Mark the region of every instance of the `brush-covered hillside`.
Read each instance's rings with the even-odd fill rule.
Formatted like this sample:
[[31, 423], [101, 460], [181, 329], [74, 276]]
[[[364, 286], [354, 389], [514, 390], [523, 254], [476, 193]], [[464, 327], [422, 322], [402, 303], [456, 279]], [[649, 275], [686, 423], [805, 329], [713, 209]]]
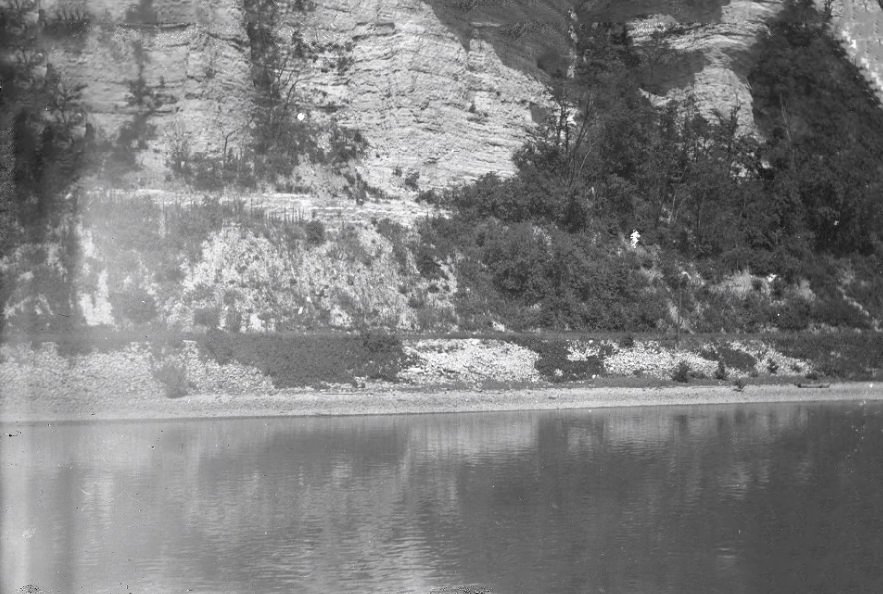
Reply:
[[[1, 4], [3, 198], [0, 285], [4, 336], [56, 341], [91, 329], [109, 335], [204, 336], [237, 352], [246, 336], [348, 331], [425, 334], [514, 332], [647, 333], [662, 336], [814, 332], [856, 335], [876, 345], [883, 316], [883, 113], [869, 68], [857, 66], [843, 37], [844, 10], [836, 2], [728, 3], [619, 7], [551, 3], [534, 15], [526, 4], [506, 13], [480, 3], [391, 3], [365, 21], [363, 4], [342, 9], [333, 28], [323, 2], [244, 1], [206, 12], [204, 5], [143, 2], [121, 10], [91, 2], [42, 8], [25, 1]], [[183, 72], [171, 56], [187, 59]]]

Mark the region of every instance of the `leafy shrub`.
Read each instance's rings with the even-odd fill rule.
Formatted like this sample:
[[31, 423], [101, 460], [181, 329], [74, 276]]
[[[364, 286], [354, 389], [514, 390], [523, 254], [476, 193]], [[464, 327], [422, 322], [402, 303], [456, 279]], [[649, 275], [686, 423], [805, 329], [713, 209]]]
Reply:
[[443, 270], [440, 264], [434, 258], [433, 250], [427, 244], [422, 243], [417, 246], [415, 257], [415, 265], [420, 275], [427, 280], [434, 280], [446, 278]]
[[846, 289], [847, 295], [859, 303], [873, 316], [879, 320], [883, 320], [883, 276], [879, 272], [883, 267], [883, 252], [879, 255], [857, 258], [853, 258], [852, 264], [855, 270], [856, 278]]
[[812, 305], [804, 299], [794, 299], [783, 305], [773, 308], [772, 320], [776, 327], [784, 331], [801, 331], [806, 329], [810, 323], [812, 312]]
[[158, 314], [155, 298], [144, 290], [139, 288], [126, 291], [112, 292], [109, 297], [113, 313], [115, 318], [127, 320], [137, 325], [146, 324], [154, 320]]
[[212, 329], [217, 328], [220, 323], [220, 308], [216, 306], [197, 308], [193, 313], [193, 321], [194, 325], [200, 325]]
[[396, 381], [398, 372], [404, 361], [404, 354], [401, 340], [397, 335], [380, 332], [365, 331], [361, 335], [362, 347], [367, 354], [362, 367], [362, 373], [370, 379], [381, 379], [387, 381]]
[[371, 354], [384, 354], [392, 352], [400, 352], [402, 348], [402, 343], [400, 338], [396, 335], [380, 331], [374, 331], [368, 330], [362, 332], [360, 336], [363, 347]]
[[868, 328], [870, 324], [866, 316], [854, 306], [838, 295], [839, 296], [829, 299], [819, 299], [813, 304], [811, 316], [814, 321], [835, 327], [850, 328]]
[[230, 307], [226, 310], [225, 319], [225, 329], [229, 332], [238, 333], [242, 329], [243, 317], [240, 311], [234, 307]]
[[771, 294], [772, 298], [776, 300], [780, 300], [784, 298], [785, 294], [785, 290], [787, 287], [787, 282], [784, 278], [778, 277], [773, 280], [771, 287]]
[[680, 361], [676, 368], [672, 371], [671, 376], [671, 380], [682, 383], [686, 383], [689, 381], [691, 369], [689, 365], [686, 361]]
[[245, 365], [254, 366], [270, 379], [277, 388], [303, 387], [326, 383], [352, 383], [357, 376], [396, 382], [398, 372], [406, 362], [400, 338], [380, 332], [363, 332], [359, 336], [339, 334], [325, 335], [303, 335], [273, 334], [266, 335], [236, 334], [214, 330], [196, 337], [201, 352], [222, 364], [235, 360]]
[[426, 306], [426, 296], [422, 292], [410, 295], [407, 302], [409, 307], [414, 309], [418, 309], [422, 308]]
[[185, 366], [175, 363], [167, 362], [159, 367], [152, 370], [153, 377], [163, 386], [166, 397], [171, 398], [178, 398], [184, 396], [188, 393], [189, 383]]
[[696, 299], [703, 302], [704, 306], [695, 326], [698, 332], [758, 332], [770, 324], [773, 314], [769, 304], [761, 294], [751, 293], [744, 297], [707, 290], [700, 290]]
[[408, 172], [403, 181], [404, 186], [408, 189], [414, 191], [418, 191], [419, 189], [418, 181], [420, 176], [419, 172], [415, 170]]
[[749, 371], [753, 369], [757, 362], [753, 356], [740, 350], [735, 349], [726, 345], [719, 345], [717, 348], [719, 359], [726, 367], [738, 369], [742, 371]]
[[703, 346], [698, 352], [699, 356], [706, 360], [711, 361], [719, 361], [719, 356], [716, 350], [713, 346]]
[[92, 15], [83, 9], [78, 7], [62, 7], [56, 9], [53, 15], [47, 19], [43, 29], [43, 33], [49, 36], [61, 38], [78, 37], [88, 32], [90, 26], [93, 19]]
[[398, 264], [399, 271], [405, 276], [409, 271], [409, 250], [405, 242], [406, 234], [406, 229], [399, 223], [392, 221], [388, 218], [384, 218], [374, 224], [378, 233], [388, 240], [391, 244], [393, 256]]
[[729, 377], [729, 373], [723, 361], [718, 361], [718, 365], [716, 370], [714, 374], [715, 379], [720, 380], [725, 380]]
[[311, 245], [322, 245], [325, 241], [325, 226], [319, 219], [314, 219], [305, 224], [305, 228], [307, 240]]
[[544, 340], [528, 338], [515, 339], [516, 344], [529, 348], [540, 355], [534, 366], [544, 379], [555, 383], [587, 380], [605, 373], [603, 359], [595, 356], [590, 356], [583, 360], [572, 361], [568, 359], [569, 348], [567, 340]]
[[814, 334], [800, 334], [789, 336], [779, 336], [771, 338], [777, 349], [787, 356], [809, 361], [812, 367], [829, 376], [850, 380], [858, 380], [875, 379], [880, 377], [883, 358], [883, 337], [875, 332], [849, 333], [842, 332]]

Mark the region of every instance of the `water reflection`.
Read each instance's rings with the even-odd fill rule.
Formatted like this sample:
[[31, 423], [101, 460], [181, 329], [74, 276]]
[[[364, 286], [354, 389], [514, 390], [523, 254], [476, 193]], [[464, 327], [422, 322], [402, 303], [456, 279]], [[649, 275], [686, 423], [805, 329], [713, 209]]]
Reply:
[[628, 409], [597, 412], [527, 413], [44, 425], [15, 426], [2, 441], [2, 536], [0, 588], [4, 593], [30, 583], [55, 592], [183, 591], [424, 592], [447, 585], [481, 582], [500, 592], [640, 592], [883, 591], [883, 522], [881, 448], [883, 421], [880, 407], [766, 405], [762, 406]]

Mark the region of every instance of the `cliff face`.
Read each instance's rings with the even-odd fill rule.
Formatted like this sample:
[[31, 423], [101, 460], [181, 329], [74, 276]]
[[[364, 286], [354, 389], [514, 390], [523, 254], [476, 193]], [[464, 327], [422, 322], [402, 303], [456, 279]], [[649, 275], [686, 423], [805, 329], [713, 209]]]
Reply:
[[[368, 145], [354, 168], [369, 185], [393, 194], [463, 182], [490, 171], [512, 173], [511, 155], [548, 105], [547, 83], [573, 66], [572, 39], [584, 27], [599, 22], [627, 22], [635, 44], [658, 59], [644, 87], [656, 101], [693, 95], [704, 112], [739, 110], [742, 128], [751, 131], [751, 96], [745, 79], [753, 61], [751, 48], [765, 21], [782, 7], [782, 0], [637, 0], [633, 2], [590, 0], [574, 10], [571, 0], [488, 2], [473, 0], [315, 0], [310, 2], [281, 1], [272, 34], [284, 45], [294, 32], [313, 49], [310, 59], [290, 63], [296, 111], [319, 129], [337, 125], [358, 130]], [[127, 5], [105, 0], [43, 0], [45, 13], [78, 7], [94, 16], [93, 25], [84, 39], [59, 43], [49, 60], [74, 80], [88, 84], [84, 97], [94, 121], [110, 138], [144, 106], [132, 105], [132, 84], [140, 79], [158, 98], [147, 117], [153, 131], [139, 155], [145, 185], [161, 182], [172, 146], [185, 141], [192, 152], [220, 153], [247, 144], [255, 90], [252, 80], [252, 45], [246, 27], [247, 0], [156, 0]], [[835, 19], [850, 51], [875, 81], [883, 80], [883, 42], [879, 34], [883, 13], [874, 0], [846, 0], [836, 4]]]
[[523, 141], [525, 132], [532, 123], [530, 106], [547, 100], [544, 85], [528, 73], [509, 68], [501, 61], [492, 44], [481, 40], [465, 48], [454, 33], [436, 17], [429, 5], [411, 0], [319, 0], [300, 25], [307, 35], [325, 44], [351, 45], [351, 50], [341, 58], [349, 63], [345, 68], [314, 68], [307, 72], [301, 85], [314, 110], [333, 111], [332, 117], [342, 124], [360, 130], [370, 145], [359, 170], [369, 184], [384, 188], [396, 186], [396, 171], [419, 173], [419, 188], [433, 187], [495, 171], [505, 174], [512, 170], [510, 155]]
[[833, 12], [838, 31], [850, 55], [864, 70], [867, 77], [877, 89], [878, 94], [883, 94], [883, 12], [882, 5], [876, 0], [844, 0], [833, 5]]
[[152, 109], [147, 120], [154, 130], [147, 139], [148, 149], [140, 152], [139, 157], [149, 183], [162, 178], [169, 147], [176, 137], [186, 137], [192, 151], [206, 151], [223, 146], [225, 135], [231, 146], [244, 139], [252, 97], [250, 55], [240, 0], [221, 0], [217, 2], [194, 2], [187, 0], [161, 0], [154, 3], [153, 12], [157, 25], [145, 24], [130, 11], [135, 7], [107, 0], [68, 1], [62, 0], [44, 0], [43, 7], [47, 14], [66, 9], [80, 8], [92, 15], [93, 23], [88, 34], [77, 40], [60, 42], [47, 59], [73, 81], [87, 84], [82, 97], [89, 110], [91, 120], [109, 139], [142, 108], [132, 104], [132, 84], [142, 78], [147, 88], [162, 98]]

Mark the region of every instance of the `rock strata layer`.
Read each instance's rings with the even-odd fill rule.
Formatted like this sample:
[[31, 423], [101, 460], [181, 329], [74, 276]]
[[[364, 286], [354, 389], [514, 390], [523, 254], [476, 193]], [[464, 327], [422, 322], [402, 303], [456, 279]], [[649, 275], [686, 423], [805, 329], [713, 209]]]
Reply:
[[[754, 129], [747, 75], [753, 62], [752, 48], [767, 19], [781, 10], [784, 0], [734, 0], [613, 2], [597, 0], [582, 3], [576, 12], [566, 0], [487, 2], [475, 0], [315, 0], [307, 2], [279, 1], [279, 18], [273, 23], [276, 40], [290, 39], [294, 31], [316, 52], [310, 59], [294, 62], [295, 106], [300, 116], [323, 128], [342, 126], [360, 131], [367, 148], [354, 167], [369, 185], [396, 196], [467, 181], [491, 171], [507, 176], [515, 170], [510, 158], [549, 104], [548, 82], [573, 65], [572, 43], [580, 28], [600, 21], [627, 22], [636, 44], [650, 51], [655, 43], [661, 54], [648, 90], [657, 101], [694, 95], [702, 112], [739, 110], [743, 130]], [[162, 181], [173, 146], [185, 139], [191, 151], [215, 154], [247, 145], [254, 104], [251, 42], [247, 30], [244, 0], [157, 0], [128, 5], [104, 0], [44, 0], [41, 6], [48, 13], [75, 6], [94, 16], [90, 32], [81, 39], [60, 41], [48, 59], [74, 81], [88, 84], [84, 96], [91, 118], [109, 139], [143, 107], [132, 104], [132, 85], [140, 78], [162, 100], [152, 107], [147, 121], [154, 130], [138, 157], [144, 169], [142, 186]], [[883, 12], [875, 0], [846, 0], [835, 3], [835, 23], [848, 51], [880, 89], [883, 82]], [[137, 23], [134, 16], [151, 6], [150, 24]]]

